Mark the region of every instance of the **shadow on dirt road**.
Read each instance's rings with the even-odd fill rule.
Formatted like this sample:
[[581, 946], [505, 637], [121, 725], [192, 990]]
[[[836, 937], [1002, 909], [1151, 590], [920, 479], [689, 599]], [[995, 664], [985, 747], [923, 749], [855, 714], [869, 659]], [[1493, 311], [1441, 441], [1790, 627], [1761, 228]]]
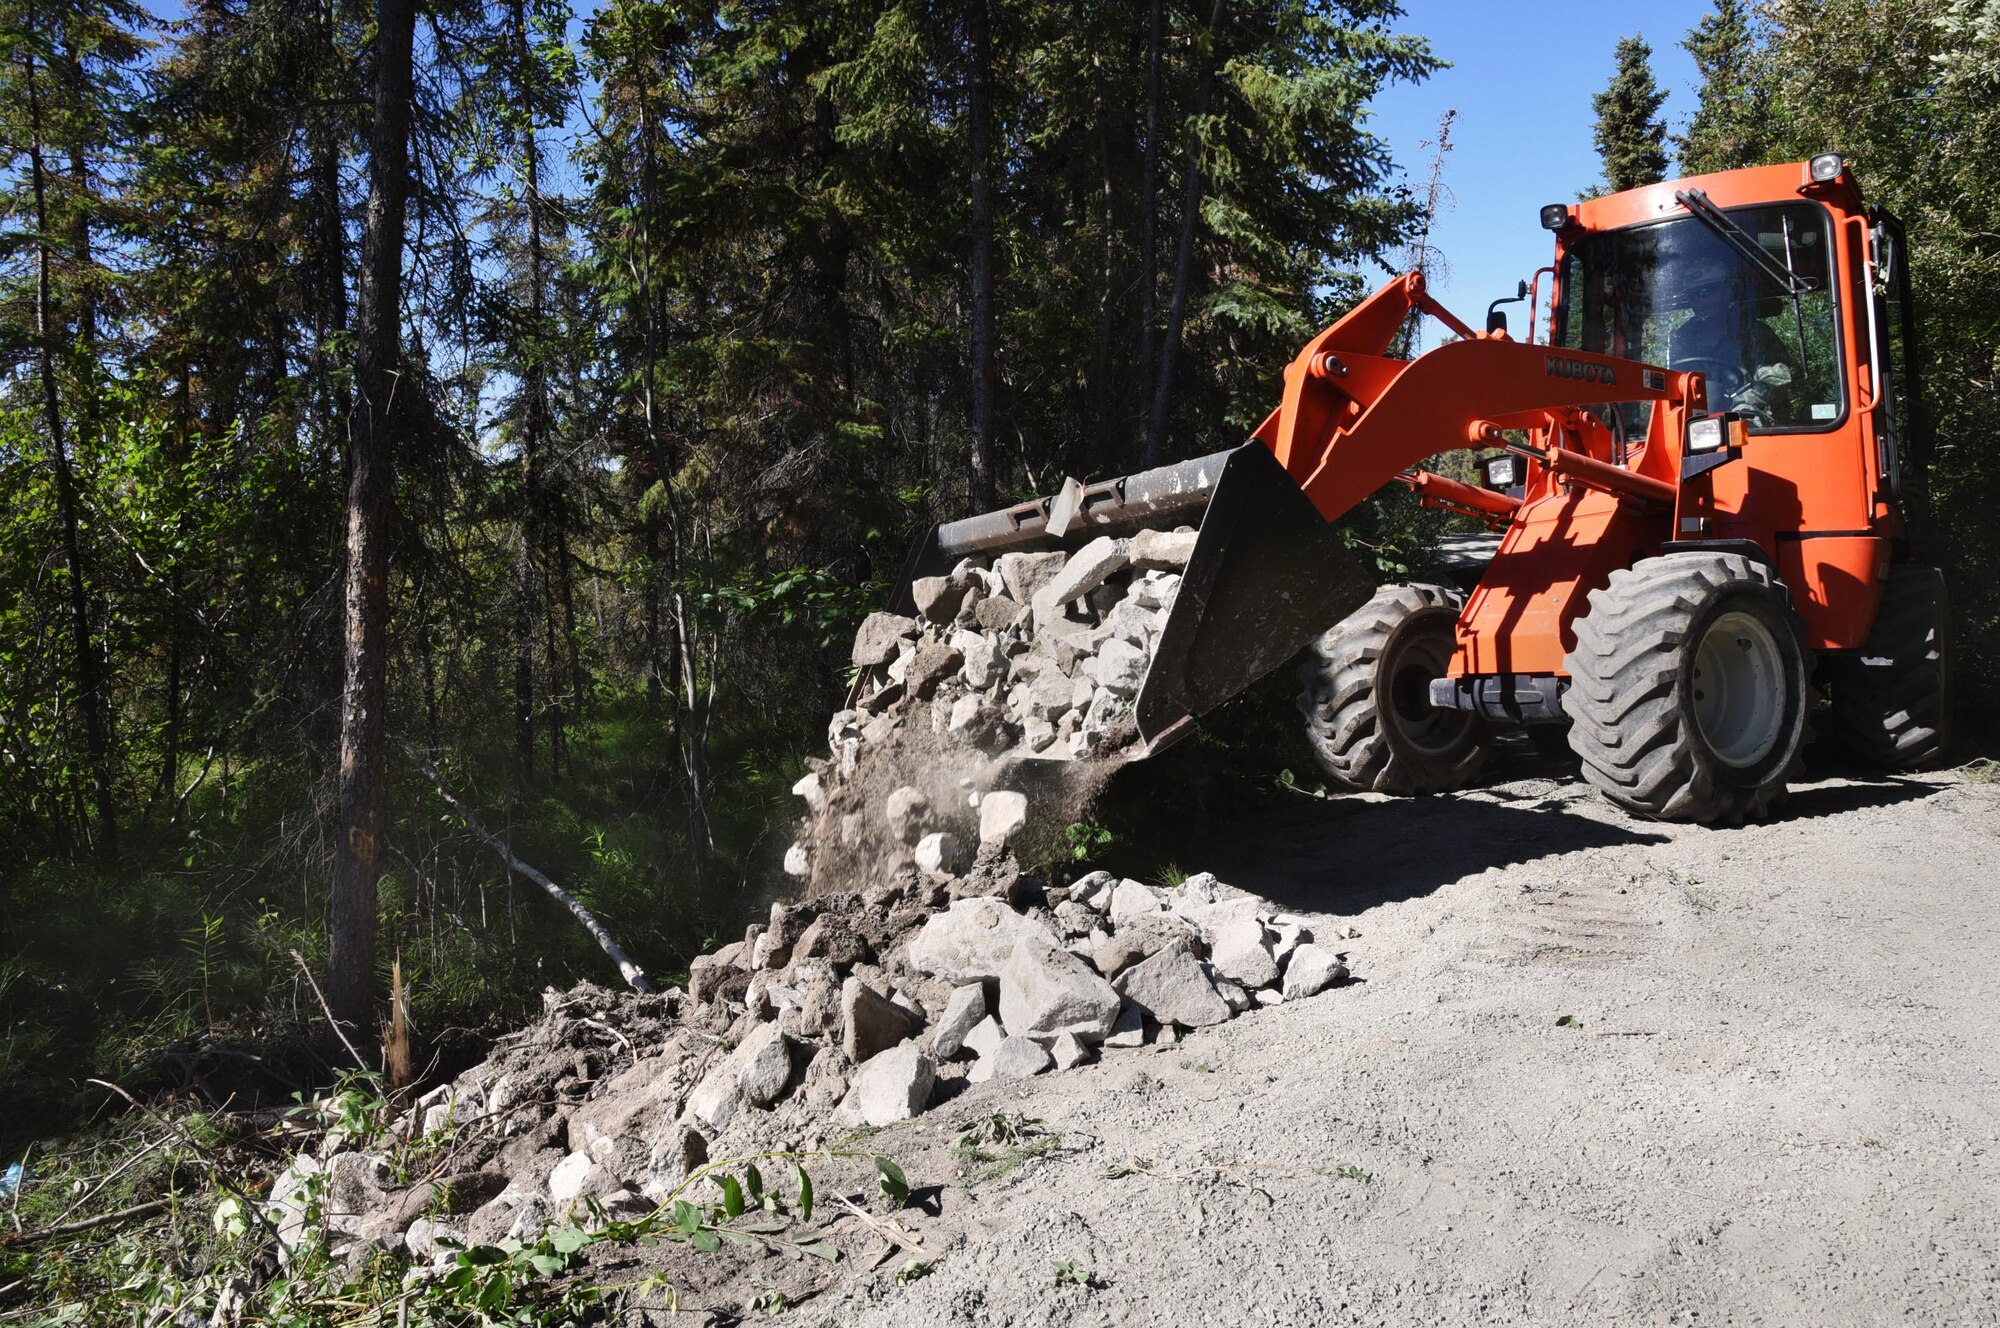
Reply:
[[[1471, 794], [1395, 799], [1356, 796], [1301, 799], [1296, 806], [1260, 819], [1261, 836], [1247, 843], [1239, 831], [1197, 846], [1189, 856], [1225, 879], [1290, 909], [1348, 916], [1377, 905], [1425, 895], [1450, 882], [1492, 868], [1506, 868], [1582, 850], [1665, 844], [1671, 837], [1602, 803], [1580, 780], [1482, 788]], [[1822, 818], [1930, 798], [1939, 792], [1938, 785], [1887, 776], [1852, 777], [1844, 775], [1796, 789], [1765, 826]]]

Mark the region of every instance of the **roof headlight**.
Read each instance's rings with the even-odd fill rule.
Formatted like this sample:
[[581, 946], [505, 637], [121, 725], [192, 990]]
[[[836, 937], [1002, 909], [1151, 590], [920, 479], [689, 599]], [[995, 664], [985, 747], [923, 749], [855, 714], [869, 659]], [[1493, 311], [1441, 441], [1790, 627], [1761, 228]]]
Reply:
[[1543, 228], [1552, 231], [1559, 231], [1568, 223], [1570, 212], [1568, 205], [1556, 203], [1541, 207], [1539, 214], [1540, 223]]
[[1820, 183], [1828, 183], [1837, 179], [1842, 172], [1845, 164], [1842, 155], [1833, 151], [1813, 156], [1809, 162], [1809, 175], [1812, 181]]

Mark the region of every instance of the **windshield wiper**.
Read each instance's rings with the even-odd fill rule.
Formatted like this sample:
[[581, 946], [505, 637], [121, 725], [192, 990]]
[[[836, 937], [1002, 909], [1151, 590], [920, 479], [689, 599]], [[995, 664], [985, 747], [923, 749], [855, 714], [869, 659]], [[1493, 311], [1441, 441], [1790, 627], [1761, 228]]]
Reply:
[[1785, 265], [1781, 268], [1758, 241], [1713, 204], [1703, 190], [1676, 190], [1675, 199], [1743, 258], [1754, 266], [1790, 298], [1796, 328], [1799, 371], [1802, 380], [1807, 374], [1806, 338], [1801, 295], [1813, 289], [1811, 281], [1798, 276], [1793, 268], [1791, 240], [1788, 223], [1784, 232]]
[[[1755, 239], [1713, 204], [1703, 190], [1676, 191], [1676, 200], [1734, 250], [1788, 295], [1794, 298], [1812, 289], [1811, 281], [1797, 277], [1788, 267], [1780, 267]], [[1791, 256], [1787, 242], [1787, 260]]]

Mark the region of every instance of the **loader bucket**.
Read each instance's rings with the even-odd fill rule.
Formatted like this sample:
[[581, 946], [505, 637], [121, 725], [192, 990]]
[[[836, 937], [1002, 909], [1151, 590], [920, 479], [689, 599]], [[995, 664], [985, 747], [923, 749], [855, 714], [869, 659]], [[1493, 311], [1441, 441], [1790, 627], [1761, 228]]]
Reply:
[[912, 613], [911, 586], [920, 577], [941, 575], [966, 555], [1077, 548], [1100, 535], [1128, 535], [1141, 528], [1169, 528], [1198, 523], [1198, 538], [1135, 705], [1140, 756], [1151, 755], [1185, 734], [1195, 719], [1239, 694], [1367, 599], [1374, 589], [1371, 578], [1266, 446], [1254, 439], [1240, 447], [937, 527], [915, 545], [891, 611]]
[[1266, 447], [1255, 440], [1230, 453], [1202, 521], [1197, 542], [1137, 700], [1136, 720], [1149, 755], [1174, 740], [1193, 720], [1240, 694], [1368, 599], [1375, 589], [1370, 575]]

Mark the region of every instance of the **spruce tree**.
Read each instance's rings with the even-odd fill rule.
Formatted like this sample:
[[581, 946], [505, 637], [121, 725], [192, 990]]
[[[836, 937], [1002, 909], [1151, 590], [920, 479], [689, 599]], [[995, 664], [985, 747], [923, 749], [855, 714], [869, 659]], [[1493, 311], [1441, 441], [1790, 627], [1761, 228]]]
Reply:
[[1714, 10], [1689, 31], [1681, 44], [1692, 57], [1701, 76], [1699, 104], [1677, 146], [1683, 172], [1693, 174], [1731, 169], [1761, 163], [1769, 152], [1769, 105], [1756, 67], [1757, 41], [1750, 12], [1742, 0], [1717, 0]]
[[1657, 87], [1650, 68], [1651, 47], [1640, 35], [1620, 39], [1615, 50], [1616, 71], [1606, 89], [1592, 98], [1597, 118], [1594, 139], [1602, 162], [1605, 178], [1613, 192], [1654, 184], [1664, 179], [1668, 161], [1665, 145], [1666, 127], [1658, 113], [1667, 95]]

